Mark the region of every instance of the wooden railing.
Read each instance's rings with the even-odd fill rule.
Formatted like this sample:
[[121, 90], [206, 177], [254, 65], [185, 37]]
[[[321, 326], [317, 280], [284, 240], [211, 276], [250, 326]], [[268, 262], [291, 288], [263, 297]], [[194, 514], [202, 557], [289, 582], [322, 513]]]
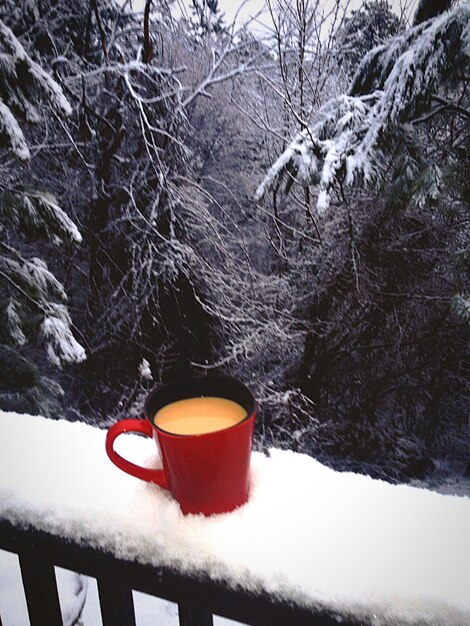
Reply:
[[31, 626], [63, 626], [54, 569], [55, 565], [93, 577], [97, 580], [103, 626], [136, 626], [132, 590], [139, 591], [171, 601], [178, 604], [180, 626], [213, 626], [213, 613], [254, 626], [339, 626], [358, 626], [370, 623], [364, 620], [358, 621], [325, 611], [314, 610], [295, 603], [289, 603], [270, 596], [251, 593], [241, 588], [235, 589], [229, 587], [221, 581], [214, 581], [207, 577], [193, 577], [169, 568], [144, 565], [136, 562], [119, 559], [109, 553], [30, 528], [22, 528], [0, 520], [0, 548], [18, 554], [23, 583]]

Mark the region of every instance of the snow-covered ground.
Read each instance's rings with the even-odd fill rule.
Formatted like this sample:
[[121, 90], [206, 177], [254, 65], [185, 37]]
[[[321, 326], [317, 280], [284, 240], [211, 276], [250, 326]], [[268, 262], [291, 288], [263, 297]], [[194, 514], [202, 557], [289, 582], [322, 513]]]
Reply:
[[[184, 516], [168, 492], [124, 474], [110, 463], [104, 451], [104, 432], [87, 425], [0, 412], [0, 517], [17, 524], [26, 522], [44, 530], [85, 543], [91, 542], [121, 557], [152, 564], [165, 564], [193, 574], [202, 573], [231, 585], [264, 592], [305, 604], [373, 618], [375, 624], [435, 624], [441, 626], [470, 626], [470, 498], [443, 495], [415, 487], [392, 485], [357, 474], [336, 472], [305, 455], [273, 449], [269, 457], [253, 453], [251, 493], [249, 503], [232, 513], [206, 518], [202, 516]], [[151, 467], [157, 464], [153, 441], [129, 435], [118, 439], [119, 452], [131, 460]], [[168, 621], [176, 616], [174, 609], [161, 608]], [[88, 591], [92, 608], [93, 586], [90, 582]]]

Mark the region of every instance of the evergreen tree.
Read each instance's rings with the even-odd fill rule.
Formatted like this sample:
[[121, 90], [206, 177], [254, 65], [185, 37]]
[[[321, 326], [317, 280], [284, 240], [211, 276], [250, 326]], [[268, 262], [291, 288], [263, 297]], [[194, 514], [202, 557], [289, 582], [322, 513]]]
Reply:
[[15, 154], [21, 159], [30, 159], [30, 152], [25, 137], [15, 116], [15, 112], [30, 122], [37, 123], [40, 118], [38, 102], [44, 99], [52, 109], [60, 115], [71, 115], [71, 108], [60, 87], [26, 52], [24, 48], [7, 25], [0, 21], [0, 138], [4, 144], [9, 145]]
[[[49, 123], [47, 141], [37, 137], [38, 148], [48, 167], [36, 159], [31, 167], [31, 179], [44, 182], [62, 205], [65, 197], [82, 225], [84, 242], [76, 264], [70, 264], [69, 279], [79, 286], [71, 295], [73, 317], [87, 341], [87, 363], [76, 369], [66, 402], [88, 416], [106, 417], [127, 411], [144, 384], [139, 376], [145, 359], [155, 379], [179, 376], [194, 370], [197, 363], [207, 363], [212, 352], [214, 316], [206, 309], [214, 267], [220, 258], [210, 242], [223, 245], [218, 226], [208, 210], [208, 196], [195, 181], [191, 152], [187, 147], [192, 115], [200, 96], [209, 96], [214, 87], [250, 68], [249, 42], [234, 42], [229, 35], [211, 28], [195, 37], [184, 19], [177, 23], [163, 1], [146, 2], [143, 16], [113, 2], [104, 3], [85, 0], [48, 0], [31, 4], [31, 12], [11, 0], [6, 0], [0, 14], [19, 37], [26, 32], [30, 53], [53, 69], [76, 112], [64, 124]], [[197, 3], [213, 17], [219, 18], [217, 3]], [[13, 176], [19, 174], [17, 165], [8, 168]], [[242, 61], [235, 55], [245, 53]]]
[[[332, 187], [339, 182], [347, 188], [355, 181], [380, 184], [389, 167], [389, 156], [397, 145], [406, 146], [413, 143], [411, 124], [416, 124], [423, 116], [436, 114], [436, 110], [454, 112], [467, 120], [468, 109], [463, 102], [439, 100], [439, 90], [461, 82], [461, 72], [469, 66], [470, 4], [466, 1], [451, 12], [418, 25], [387, 43], [371, 50], [363, 59], [354, 76], [348, 93], [327, 102], [316, 115], [314, 124], [297, 135], [271, 168], [257, 191], [260, 200], [280, 175], [286, 172], [301, 182], [318, 186], [317, 210], [323, 213], [330, 205]], [[421, 202], [439, 186], [439, 171], [435, 169], [428, 176], [427, 184], [413, 187], [415, 195], [421, 193]], [[417, 163], [412, 149], [408, 149], [403, 172], [410, 186], [415, 179]]]
[[192, 0], [192, 4], [191, 8], [197, 23], [196, 34], [200, 36], [204, 34], [212, 33], [216, 33], [220, 34], [226, 32], [223, 15], [220, 11], [218, 0]]
[[[469, 273], [468, 194], [470, 95], [466, 78], [470, 62], [470, 3], [465, 1], [448, 12], [437, 11], [402, 34], [368, 52], [359, 65], [347, 93], [329, 100], [319, 109], [309, 127], [298, 133], [268, 172], [256, 194], [259, 200], [283, 178], [291, 188], [293, 179], [313, 187], [317, 211], [326, 233], [322, 253], [311, 258], [311, 291], [297, 311], [309, 328], [297, 379], [302, 390], [315, 404], [316, 410], [327, 422], [324, 433], [339, 456], [348, 456], [361, 438], [368, 438], [368, 450], [388, 448], [394, 427], [418, 437], [428, 450], [447, 427], [459, 429], [465, 422], [469, 392], [467, 343], [468, 330], [454, 313], [467, 318]], [[348, 424], [335, 439], [337, 420]], [[364, 448], [364, 460], [373, 458]], [[416, 472], [426, 466], [416, 462]], [[405, 474], [414, 471], [408, 463]], [[369, 425], [379, 424], [380, 432]], [[350, 439], [350, 447], [341, 444]]]
[[360, 9], [352, 11], [351, 15], [345, 19], [335, 37], [335, 43], [338, 50], [337, 55], [338, 62], [350, 79], [354, 73], [360, 61], [372, 48], [385, 43], [389, 39], [400, 32], [401, 26], [399, 19], [393, 12], [387, 0], [376, 0], [372, 2], [365, 2]]
[[[18, 353], [29, 341], [41, 339], [46, 346], [49, 359], [55, 365], [60, 367], [65, 363], [77, 363], [85, 360], [85, 352], [72, 333], [72, 322], [66, 305], [67, 297], [64, 287], [48, 268], [44, 260], [36, 256], [25, 258], [16, 247], [22, 235], [34, 238], [43, 237], [58, 245], [80, 244], [82, 238], [75, 224], [60, 207], [52, 194], [19, 185], [10, 187], [3, 181], [0, 185], [0, 227], [4, 236], [0, 246], [0, 314], [2, 318], [0, 337], [0, 358], [2, 362], [2, 380], [0, 384], [0, 398], [3, 408], [34, 410], [50, 413], [51, 409], [46, 394], [56, 397], [62, 393], [59, 386], [48, 379], [42, 378], [36, 368]], [[17, 118], [22, 117], [28, 122], [40, 122], [40, 100], [45, 100], [50, 108], [60, 115], [67, 116], [71, 114], [71, 108], [59, 84], [32, 59], [10, 29], [0, 20], [0, 44], [2, 48], [0, 70], [0, 127], [4, 142], [20, 160], [28, 160], [32, 155]]]

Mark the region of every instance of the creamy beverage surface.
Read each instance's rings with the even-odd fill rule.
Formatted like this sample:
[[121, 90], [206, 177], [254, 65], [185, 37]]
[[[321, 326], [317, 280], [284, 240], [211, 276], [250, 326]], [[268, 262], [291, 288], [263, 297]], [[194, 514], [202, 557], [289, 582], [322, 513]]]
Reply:
[[247, 411], [239, 404], [231, 400], [224, 398], [207, 396], [190, 398], [176, 401], [165, 406], [158, 410], [154, 418], [154, 423], [161, 429], [171, 433], [180, 435], [203, 434], [218, 431], [234, 425], [243, 420], [247, 415]]

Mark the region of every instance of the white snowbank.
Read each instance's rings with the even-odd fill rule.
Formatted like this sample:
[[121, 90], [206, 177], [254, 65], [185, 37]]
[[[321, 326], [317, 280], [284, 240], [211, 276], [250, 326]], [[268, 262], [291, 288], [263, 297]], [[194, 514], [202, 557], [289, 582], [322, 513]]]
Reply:
[[[170, 565], [192, 573], [202, 572], [231, 584], [267, 592], [313, 606], [322, 606], [374, 617], [374, 624], [418, 623], [454, 626], [470, 626], [470, 498], [441, 495], [413, 487], [392, 485], [356, 474], [335, 472], [307, 456], [273, 449], [269, 458], [257, 453], [253, 454], [252, 489], [249, 503], [235, 512], [209, 518], [201, 516], [184, 516], [168, 492], [122, 473], [107, 458], [104, 445], [105, 432], [84, 424], [0, 412], [0, 516], [17, 524], [27, 523], [55, 534], [99, 546], [121, 557], [146, 563]], [[155, 467], [155, 448], [152, 441], [128, 434], [117, 441], [119, 452], [135, 462]]]

